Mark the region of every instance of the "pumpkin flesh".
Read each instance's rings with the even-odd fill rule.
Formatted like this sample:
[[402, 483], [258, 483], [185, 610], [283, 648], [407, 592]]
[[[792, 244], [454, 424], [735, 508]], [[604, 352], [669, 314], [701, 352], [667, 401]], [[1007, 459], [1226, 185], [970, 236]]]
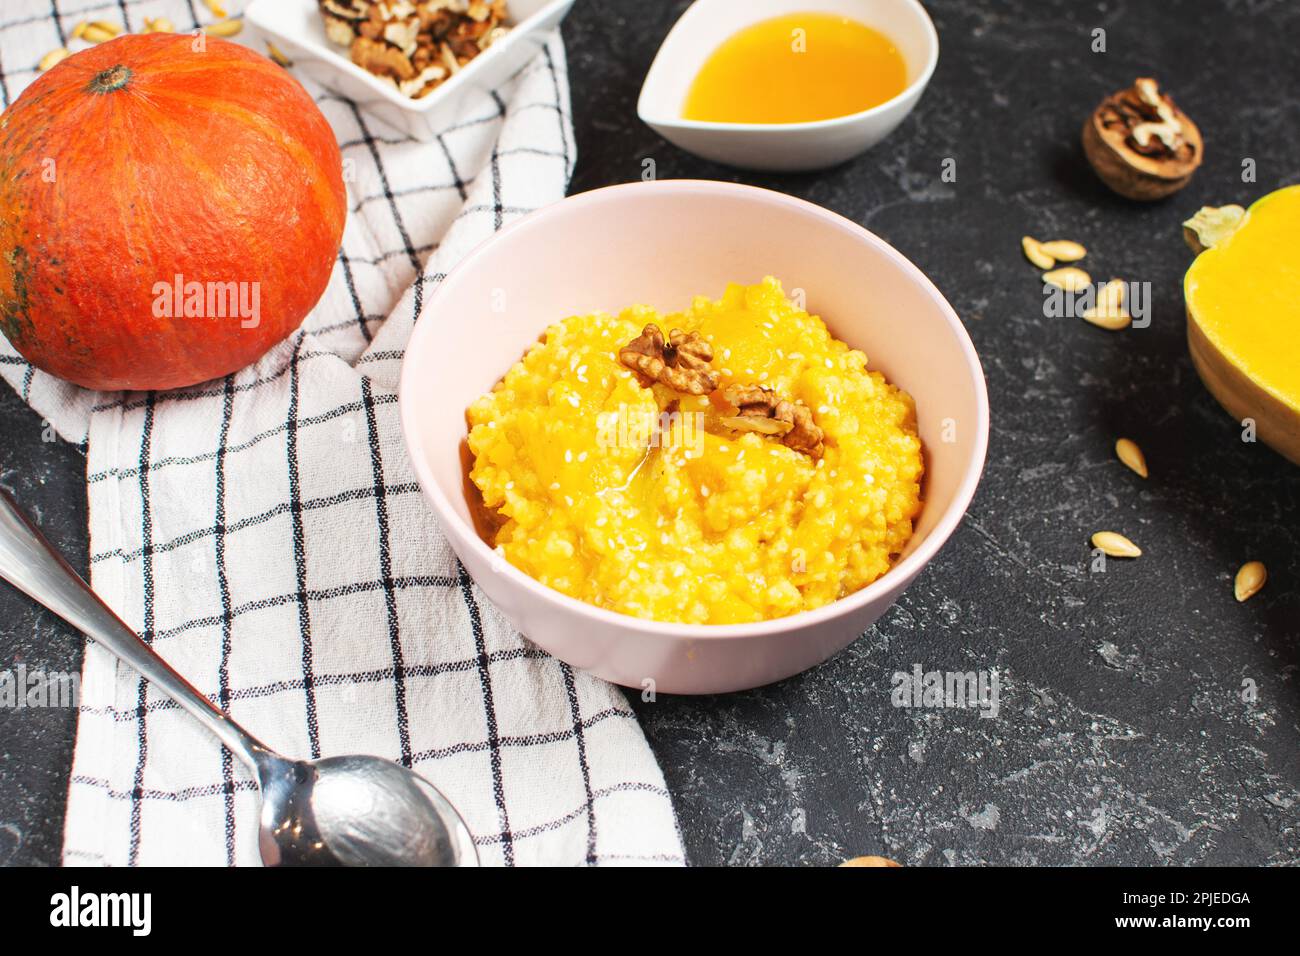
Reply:
[[1252, 205], [1235, 231], [1197, 257], [1185, 277], [1184, 290], [1189, 322], [1189, 340], [1197, 369], [1216, 398], [1236, 417], [1257, 419], [1261, 438], [1295, 461], [1300, 461], [1300, 185], [1276, 191]]

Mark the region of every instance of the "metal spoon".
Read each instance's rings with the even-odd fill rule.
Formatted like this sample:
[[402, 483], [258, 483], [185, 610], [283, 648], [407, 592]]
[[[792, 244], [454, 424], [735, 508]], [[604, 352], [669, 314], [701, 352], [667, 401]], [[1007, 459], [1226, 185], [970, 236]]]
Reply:
[[470, 832], [455, 809], [439, 791], [415, 773], [388, 760], [365, 756], [345, 756], [298, 762], [276, 754], [244, 730], [181, 677], [106, 606], [4, 492], [0, 490], [0, 576], [112, 652], [194, 716], [255, 773], [262, 796], [259, 846], [266, 865], [425, 866], [478, 866], [477, 855]]

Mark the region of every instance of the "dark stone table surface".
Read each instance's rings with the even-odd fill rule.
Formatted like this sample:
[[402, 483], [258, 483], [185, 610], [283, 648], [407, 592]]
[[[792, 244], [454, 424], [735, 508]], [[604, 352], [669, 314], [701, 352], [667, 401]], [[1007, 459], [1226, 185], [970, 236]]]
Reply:
[[[856, 644], [824, 666], [775, 686], [731, 696], [634, 701], [672, 790], [693, 864], [822, 864], [879, 853], [909, 864], [1294, 864], [1300, 860], [1300, 552], [1300, 471], [1260, 444], [1251, 444], [1202, 387], [1186, 354], [1180, 280], [1189, 260], [1178, 224], [1201, 205], [1247, 200], [1300, 179], [1300, 111], [1294, 38], [1300, 34], [1300, 5], [1285, 0], [929, 1], [943, 46], [939, 67], [917, 111], [891, 138], [861, 159], [825, 173], [789, 176], [742, 173], [698, 160], [665, 143], [634, 117], [638, 87], [657, 47], [686, 2], [580, 0], [566, 25], [580, 155], [573, 192], [637, 178], [650, 157], [660, 178], [699, 177], [748, 182], [805, 197], [857, 221], [892, 243], [930, 275], [964, 319], [984, 363], [993, 411], [987, 472], [964, 525], [894, 608]], [[1078, 129], [1102, 95], [1154, 74], [1203, 129], [1207, 162], [1187, 189], [1166, 202], [1140, 206], [1112, 196], [1092, 175], [1078, 148]], [[57, 863], [75, 713], [0, 709], [0, 863]], [[0, 483], [25, 503], [74, 562], [86, 561], [84, 461], [73, 448], [43, 439], [41, 422], [6, 388], [0, 396]], [[1151, 327], [1110, 335], [1074, 319], [1044, 319], [1039, 283], [1018, 249], [1022, 234], [1084, 241], [1093, 275], [1151, 282], [1155, 303]], [[82, 643], [67, 627], [0, 586], [0, 667], [77, 668]], [[893, 708], [891, 675], [917, 665], [928, 671], [998, 671], [1001, 709], [991, 720], [971, 710]], [[1090, 574], [1089, 534], [1104, 527], [1127, 530], [1146, 555]], [[1249, 558], [1268, 564], [1270, 584], [1245, 605], [1233, 600], [1232, 575]], [[1144, 482], [1113, 458], [1118, 435], [1139, 441], [1152, 473]], [[1106, 30], [1106, 53], [1092, 52], [1094, 29]], [[941, 178], [946, 159], [955, 160], [956, 181]], [[1258, 181], [1241, 181], [1248, 158]]]

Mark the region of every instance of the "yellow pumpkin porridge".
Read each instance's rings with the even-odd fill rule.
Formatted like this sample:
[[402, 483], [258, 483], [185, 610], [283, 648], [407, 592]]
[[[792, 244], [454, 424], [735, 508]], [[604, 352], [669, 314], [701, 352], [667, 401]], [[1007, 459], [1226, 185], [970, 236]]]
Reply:
[[867, 357], [832, 337], [821, 319], [797, 307], [771, 277], [754, 286], [730, 285], [718, 302], [698, 296], [686, 312], [664, 315], [640, 305], [612, 315], [573, 316], [552, 326], [495, 388], [468, 408], [471, 477], [494, 529], [489, 542], [512, 564], [551, 588], [600, 607], [664, 622], [730, 624], [777, 618], [824, 605], [870, 584], [887, 571], [907, 542], [921, 504], [922, 457], [912, 398], [866, 367]]

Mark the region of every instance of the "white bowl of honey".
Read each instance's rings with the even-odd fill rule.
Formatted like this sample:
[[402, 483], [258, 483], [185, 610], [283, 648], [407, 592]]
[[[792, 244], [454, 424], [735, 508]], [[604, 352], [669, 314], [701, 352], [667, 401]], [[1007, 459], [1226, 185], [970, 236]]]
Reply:
[[777, 171], [802, 171], [829, 167], [849, 160], [880, 142], [905, 119], [919, 100], [938, 62], [938, 36], [928, 14], [916, 0], [695, 0], [670, 31], [648, 73], [637, 104], [640, 118], [668, 141], [703, 158], [738, 167]]

